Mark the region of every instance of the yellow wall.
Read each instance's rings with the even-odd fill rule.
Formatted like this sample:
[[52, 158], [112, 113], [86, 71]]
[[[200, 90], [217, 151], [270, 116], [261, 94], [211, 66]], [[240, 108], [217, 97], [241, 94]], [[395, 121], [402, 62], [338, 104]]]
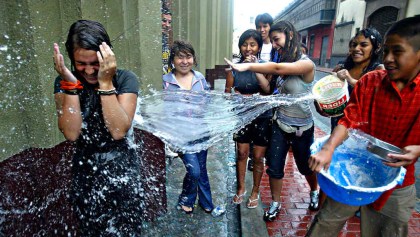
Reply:
[[173, 0], [172, 6], [173, 10], [172, 24], [173, 30], [173, 39], [183, 39], [191, 42], [195, 50], [198, 57], [198, 70], [204, 74], [206, 68], [214, 68], [214, 65], [226, 64], [223, 60], [224, 57], [231, 58], [232, 51], [233, 23], [233, 0]]
[[[1, 18], [0, 27], [0, 78], [2, 86], [0, 88], [0, 161], [30, 147], [51, 147], [64, 140], [57, 128], [54, 102], [53, 97], [53, 82], [57, 74], [53, 69], [52, 46], [54, 42], [58, 42], [63, 53], [65, 53], [64, 44], [70, 24], [79, 19], [88, 19], [100, 21], [106, 28], [113, 42], [114, 50], [117, 57], [118, 67], [132, 70], [139, 76], [143, 91], [147, 93], [146, 87], [161, 88], [161, 1], [137, 0], [28, 0], [16, 1], [0, 0], [0, 14]], [[67, 65], [69, 60], [65, 57]]]

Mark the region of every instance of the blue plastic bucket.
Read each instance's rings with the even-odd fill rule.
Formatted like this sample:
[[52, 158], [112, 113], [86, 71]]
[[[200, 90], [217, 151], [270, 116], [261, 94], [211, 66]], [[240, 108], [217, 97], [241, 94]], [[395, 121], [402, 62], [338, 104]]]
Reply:
[[[318, 175], [318, 182], [322, 190], [330, 197], [336, 201], [346, 204], [356, 206], [366, 205], [371, 203], [378, 199], [383, 192], [388, 190], [403, 182], [406, 171], [404, 167], [395, 168], [384, 165], [381, 160], [373, 154], [366, 150], [367, 144], [362, 140], [349, 137], [346, 141], [335, 150], [328, 171], [322, 170]], [[317, 153], [328, 138], [328, 136], [323, 138], [317, 139], [311, 147], [312, 154]]]

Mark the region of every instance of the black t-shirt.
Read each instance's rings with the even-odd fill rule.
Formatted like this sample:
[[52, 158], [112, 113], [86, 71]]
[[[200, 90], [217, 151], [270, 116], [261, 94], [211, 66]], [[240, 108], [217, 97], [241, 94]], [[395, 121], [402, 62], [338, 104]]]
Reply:
[[[87, 148], [93, 152], [98, 150], [103, 151], [107, 151], [113, 148], [125, 140], [115, 141], [107, 129], [103, 117], [100, 97], [96, 92], [97, 85], [92, 85], [86, 82], [81, 76], [77, 78], [83, 83], [83, 89], [79, 94], [80, 103], [83, 122], [81, 133], [77, 141], [77, 148], [82, 149]], [[112, 81], [115, 88], [118, 94], [131, 93], [138, 95], [139, 85], [138, 78], [133, 72], [126, 70], [118, 70]], [[63, 92], [60, 88], [60, 81], [62, 80], [61, 76], [58, 76], [55, 81], [54, 89], [54, 93], [59, 93]], [[73, 74], [77, 76], [77, 73], [73, 72]]]

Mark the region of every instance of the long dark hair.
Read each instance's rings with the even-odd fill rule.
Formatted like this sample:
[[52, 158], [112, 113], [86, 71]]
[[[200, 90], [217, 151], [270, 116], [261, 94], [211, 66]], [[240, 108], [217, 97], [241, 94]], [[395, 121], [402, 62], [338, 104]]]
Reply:
[[[356, 34], [349, 43], [349, 48], [351, 47], [352, 43], [353, 40], [358, 36], [362, 35], [367, 39], [369, 39], [372, 45], [372, 49], [371, 52], [369, 65], [365, 68], [363, 70], [362, 75], [370, 71], [375, 70], [375, 69], [380, 63], [380, 61], [382, 54], [383, 49], [382, 44], [382, 37], [380, 33], [374, 28], [366, 28], [356, 33]], [[348, 70], [354, 68], [355, 64], [351, 56], [352, 55], [348, 55], [344, 63], [344, 68]]]
[[193, 57], [195, 67], [196, 65], [197, 67], [197, 62], [194, 48], [193, 47], [189, 42], [182, 40], [175, 40], [171, 48], [170, 49], [170, 54], [168, 62], [168, 67], [172, 70], [170, 71], [175, 71], [175, 69], [173, 66], [174, 57], [178, 55], [182, 52], [183, 53], [187, 54], [190, 53]]
[[89, 20], [79, 20], [74, 23], [71, 26], [68, 33], [67, 40], [65, 44], [68, 55], [71, 61], [72, 68], [74, 68], [74, 51], [81, 48], [83, 49], [90, 50], [99, 51], [99, 45], [104, 42], [112, 48], [112, 45], [108, 34], [104, 27], [101, 23], [95, 21]]
[[[257, 31], [253, 29], [249, 29], [242, 33], [239, 39], [238, 45], [239, 51], [241, 50], [241, 47], [247, 39], [252, 38], [257, 42], [259, 48], [259, 52], [257, 53], [257, 57], [260, 58], [261, 51], [263, 43], [263, 41], [260, 33]], [[242, 62], [245, 60], [244, 56], [240, 53], [240, 62]]]
[[[286, 39], [285, 44], [283, 48], [279, 54], [276, 60], [277, 63], [282, 62], [294, 62], [300, 59], [301, 55], [300, 43], [298, 39], [298, 34], [294, 26], [288, 21], [281, 21], [272, 25], [269, 33], [276, 32], [282, 32], [286, 35]], [[276, 50], [274, 47], [271, 52], [271, 59], [274, 60], [276, 52]]]

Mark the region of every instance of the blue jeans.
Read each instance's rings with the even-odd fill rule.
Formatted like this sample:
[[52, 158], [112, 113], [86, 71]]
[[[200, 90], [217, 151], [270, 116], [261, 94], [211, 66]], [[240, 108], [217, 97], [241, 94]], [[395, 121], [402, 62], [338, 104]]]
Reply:
[[188, 154], [183, 154], [181, 158], [186, 168], [186, 174], [184, 178], [182, 192], [179, 198], [178, 204], [189, 207], [193, 207], [195, 203], [198, 194], [199, 200], [199, 204], [202, 208], [207, 209], [213, 209], [214, 207], [212, 200], [210, 185], [206, 167], [207, 150], [196, 153]]
[[284, 176], [284, 170], [287, 153], [291, 145], [295, 161], [299, 171], [303, 175], [309, 175], [313, 173], [309, 167], [308, 161], [310, 156], [310, 147], [314, 140], [314, 126], [307, 130], [303, 132], [299, 138], [295, 133], [287, 133], [282, 130], [274, 123], [272, 128], [272, 132], [271, 141], [269, 146], [267, 150], [267, 161], [268, 167], [266, 171], [270, 178], [282, 179]]

